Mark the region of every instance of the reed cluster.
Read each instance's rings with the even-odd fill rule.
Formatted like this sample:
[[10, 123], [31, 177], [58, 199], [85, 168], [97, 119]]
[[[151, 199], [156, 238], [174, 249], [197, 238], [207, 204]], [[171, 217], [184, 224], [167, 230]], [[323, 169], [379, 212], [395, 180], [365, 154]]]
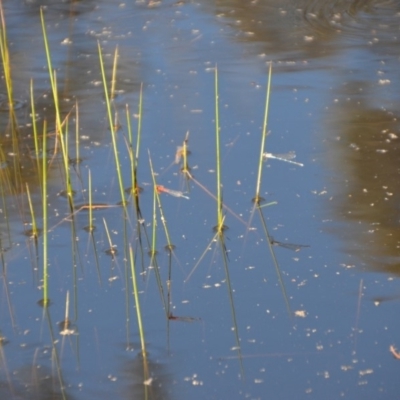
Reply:
[[[93, 198], [93, 171], [88, 170], [85, 180], [80, 171], [81, 155], [79, 116], [80, 105], [77, 101], [67, 113], [61, 111], [59, 89], [56, 71], [53, 67], [43, 9], [40, 13], [45, 53], [55, 115], [55, 121], [37, 120], [36, 113], [34, 81], [30, 85], [30, 112], [32, 116], [32, 134], [34, 149], [30, 155], [37, 179], [42, 207], [37, 210], [32, 199], [32, 189], [19, 172], [22, 154], [13, 89], [12, 74], [4, 14], [0, 6], [1, 27], [0, 32], [0, 48], [9, 108], [9, 131], [12, 142], [15, 164], [6, 168], [0, 168], [0, 185], [4, 212], [7, 217], [6, 194], [14, 194], [23, 199], [20, 208], [25, 211], [23, 204], [28, 204], [29, 226], [26, 233], [32, 241], [35, 251], [35, 265], [42, 265], [40, 278], [42, 293], [39, 303], [53, 336], [50, 310], [52, 289], [49, 236], [60, 224], [70, 224], [73, 286], [72, 290], [73, 316], [69, 317], [69, 290], [66, 303], [66, 314], [63, 331], [65, 335], [75, 334], [78, 320], [78, 266], [82, 267], [79, 247], [77, 243], [78, 229], [76, 220], [79, 213], [88, 211], [87, 225], [84, 229], [88, 233], [96, 263], [99, 284], [102, 285], [98, 239], [102, 233], [106, 237], [107, 247], [104, 252], [111, 257], [112, 268], [123, 268], [127, 295], [126, 304], [131, 304], [128, 296], [133, 298], [133, 307], [127, 306], [127, 322], [133, 308], [136, 317], [145, 381], [150, 380], [145, 332], [146, 311], [141, 308], [139, 276], [149, 276], [153, 271], [156, 279], [163, 312], [168, 328], [170, 321], [178, 320], [190, 321], [196, 318], [180, 317], [173, 312], [173, 265], [177, 259], [176, 250], [169, 227], [169, 214], [163, 203], [163, 195], [173, 196], [183, 201], [190, 200], [189, 191], [194, 184], [215, 200], [216, 222], [208, 244], [196, 261], [185, 281], [190, 279], [212, 246], [218, 252], [222, 261], [232, 317], [233, 328], [238, 356], [241, 361], [241, 345], [235, 306], [235, 292], [230, 273], [229, 247], [227, 242], [228, 218], [232, 216], [241, 221], [247, 231], [251, 225], [253, 214], [258, 213], [272, 261], [275, 268], [288, 311], [291, 316], [290, 306], [284, 282], [273, 246], [277, 243], [270, 235], [263, 212], [265, 207], [276, 203], [265, 204], [261, 192], [264, 160], [272, 155], [266, 152], [267, 128], [271, 89], [272, 67], [269, 68], [263, 126], [260, 145], [253, 208], [249, 221], [244, 221], [227, 205], [223, 191], [223, 176], [221, 156], [221, 143], [223, 135], [220, 124], [218, 66], [214, 70], [215, 138], [215, 158], [216, 172], [215, 193], [193, 176], [189, 161], [189, 131], [185, 136], [175, 155], [175, 161], [185, 181], [186, 191], [175, 190], [161, 185], [148, 150], [148, 165], [152, 180], [152, 214], [147, 225], [141, 204], [140, 172], [148, 166], [140, 158], [144, 93], [141, 84], [137, 109], [137, 125], [135, 130], [131, 118], [130, 105], [126, 105], [126, 131], [121, 133], [119, 118], [115, 101], [118, 82], [118, 48], [115, 49], [110, 79], [104, 60], [102, 47], [98, 41], [98, 54], [104, 100], [105, 113], [109, 128], [115, 176], [118, 183], [119, 201], [115, 204], [94, 203]], [[54, 163], [59, 163], [60, 177], [64, 185], [62, 192], [67, 199], [67, 217], [51, 226], [48, 210], [48, 191], [50, 170]], [[103, 217], [101, 226], [96, 226], [96, 211], [117, 207], [123, 226], [123, 245], [121, 250], [114, 241], [107, 218]], [[160, 240], [164, 241], [164, 249], [168, 258], [166, 274], [161, 270], [157, 248]], [[53, 355], [58, 372], [60, 387], [64, 388], [58, 350], [54, 341]], [[124, 178], [122, 152], [128, 155], [130, 176], [130, 182], [126, 185]], [[75, 204], [74, 198], [78, 191], [85, 200], [84, 204]], [[4, 155], [0, 152], [0, 163], [5, 162]], [[127, 323], [127, 341], [131, 324]], [[163, 239], [158, 237], [162, 225]], [[10, 247], [13, 241], [9, 234], [8, 240]], [[55, 127], [49, 132], [48, 125]], [[49, 143], [55, 143], [51, 149]]]

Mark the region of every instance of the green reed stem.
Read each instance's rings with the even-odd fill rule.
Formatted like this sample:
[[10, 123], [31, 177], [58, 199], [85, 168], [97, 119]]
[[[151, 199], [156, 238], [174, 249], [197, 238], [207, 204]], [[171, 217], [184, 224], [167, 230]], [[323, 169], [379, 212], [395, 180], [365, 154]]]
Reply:
[[143, 101], [143, 83], [141, 83], [140, 88], [139, 102], [138, 109], [138, 125], [137, 130], [138, 128], [137, 134], [136, 153], [136, 161], [138, 161], [139, 157], [140, 142], [141, 138], [142, 122]]
[[167, 241], [167, 250], [171, 251], [175, 248], [171, 241], [167, 226], [167, 222], [163, 212], [163, 210], [161, 202], [160, 197], [157, 190], [157, 185], [153, 168], [151, 158], [149, 152], [149, 160], [152, 177], [155, 196], [156, 196], [158, 207], [160, 214], [160, 218], [163, 225], [164, 230]]
[[235, 332], [236, 346], [238, 351], [242, 374], [243, 376], [243, 369], [241, 351], [235, 307], [234, 306], [233, 294], [228, 265], [228, 254], [225, 241], [224, 231], [226, 227], [224, 224], [223, 207], [223, 203], [221, 185], [221, 167], [220, 144], [220, 135], [219, 112], [219, 100], [218, 77], [218, 69], [216, 65], [215, 70], [215, 120], [216, 142], [216, 153], [217, 175], [217, 217], [216, 236], [218, 236], [219, 242], [223, 255], [223, 259], [225, 274], [231, 309], [233, 321], [233, 328]]
[[132, 130], [130, 113], [129, 106], [127, 103], [125, 106], [126, 121], [127, 125], [128, 139], [129, 144], [132, 149], [133, 146], [133, 137]]
[[67, 151], [65, 147], [63, 130], [63, 124], [61, 118], [61, 114], [60, 110], [57, 83], [57, 77], [56, 72], [57, 71], [53, 70], [50, 51], [46, 29], [43, 11], [43, 7], [41, 7], [40, 12], [42, 29], [44, 44], [47, 62], [52, 91], [56, 117], [56, 135], [59, 135], [62, 153], [64, 168], [66, 179], [66, 191], [68, 196], [70, 211], [73, 212], [73, 202], [72, 193], [73, 191], [71, 185], [69, 169], [69, 161]]
[[105, 218], [103, 218], [103, 222], [105, 227], [106, 233], [108, 240], [110, 248], [110, 254], [112, 255], [114, 254], [113, 251], [115, 248], [111, 239], [111, 238], [107, 224]]
[[157, 261], [156, 239], [157, 237], [157, 205], [158, 195], [155, 184], [154, 172], [153, 169], [149, 152], [149, 159], [151, 171], [153, 179], [153, 184], [154, 188], [153, 193], [153, 212], [152, 235], [152, 243], [150, 253], [151, 258], [151, 262], [154, 268], [156, 279], [163, 305], [166, 315], [167, 320], [168, 318], [168, 309], [164, 295], [164, 291], [160, 274], [159, 267]]
[[74, 211], [74, 191], [72, 187], [71, 181], [71, 177], [69, 165], [70, 156], [69, 155], [69, 113], [64, 120], [65, 126], [65, 131], [63, 135], [60, 135], [60, 142], [62, 143], [64, 164], [66, 180], [66, 185], [68, 200], [71, 213]]
[[[131, 180], [131, 187], [130, 191], [133, 197], [136, 201], [136, 196], [139, 194], [137, 184], [136, 177], [136, 173], [137, 163], [133, 151], [133, 139], [131, 123], [129, 108], [128, 104], [126, 104], [126, 117], [128, 136], [128, 141], [126, 144], [130, 160]], [[135, 204], [137, 207], [137, 203], [135, 200]]]
[[37, 164], [38, 173], [40, 173], [40, 160], [39, 162], [40, 156], [39, 158], [40, 152], [39, 145], [37, 128], [36, 119], [35, 103], [34, 96], [33, 79], [31, 79], [30, 82], [30, 92], [31, 108], [31, 112], [32, 124], [34, 140], [35, 152], [35, 157]]
[[97, 272], [100, 285], [102, 285], [102, 280], [100, 271], [99, 260], [97, 249], [96, 242], [94, 238], [94, 232], [96, 228], [93, 221], [93, 212], [92, 189], [92, 185], [91, 172], [89, 168], [88, 175], [88, 189], [89, 193], [88, 198], [89, 210], [88, 214], [89, 224], [87, 227], [83, 228], [90, 234], [92, 242], [96, 265]]
[[39, 232], [37, 227], [35, 215], [33, 206], [31, 198], [28, 184], [26, 182], [26, 186], [28, 201], [31, 215], [32, 227], [32, 235], [36, 240], [39, 235]]
[[78, 101], [76, 101], [75, 110], [76, 108], [75, 125], [75, 156], [76, 164], [78, 165], [80, 162], [80, 137], [79, 130], [80, 126], [79, 111], [79, 105]]
[[8, 124], [11, 131], [12, 146], [14, 155], [13, 160], [14, 186], [21, 188], [16, 190], [23, 190], [21, 186], [20, 161], [20, 154], [19, 129], [15, 111], [14, 100], [12, 74], [11, 76], [12, 69], [8, 45], [6, 24], [2, 2], [0, 0], [0, 16], [1, 20], [0, 31], [0, 51], [2, 59], [2, 63], [4, 72], [4, 82], [6, 87], [8, 102], [9, 119]]
[[216, 64], [215, 69], [215, 122], [216, 142], [216, 146], [217, 184], [217, 229], [223, 231], [223, 216], [222, 212], [223, 206], [222, 200], [221, 183], [221, 174], [220, 151], [220, 135], [219, 112], [219, 101], [218, 78], [218, 69]]
[[0, 2], [0, 16], [1, 20], [0, 39], [0, 50], [1, 54], [4, 73], [4, 79], [6, 87], [8, 98], [8, 105], [10, 110], [13, 110], [14, 106], [13, 93], [13, 88], [11, 72], [11, 68], [10, 59], [7, 40], [7, 32], [2, 2]]
[[13, 87], [12, 74], [11, 76], [12, 69], [8, 45], [7, 36], [7, 31], [2, 1], [0, 1], [0, 16], [1, 20], [0, 35], [0, 50], [1, 54], [4, 73], [4, 80], [6, 87], [8, 99], [8, 105], [10, 117], [11, 126], [14, 149], [15, 154], [19, 154], [18, 151], [18, 142], [17, 138], [18, 132], [18, 125], [15, 112], [14, 103]]
[[117, 45], [115, 51], [114, 55], [113, 66], [111, 84], [110, 93], [111, 99], [114, 99], [115, 97], [116, 77], [117, 71], [118, 51], [118, 47]]
[[135, 297], [136, 312], [138, 323], [142, 354], [142, 355], [145, 360], [147, 356], [146, 349], [144, 331], [141, 312], [138, 290], [137, 286], [136, 271], [133, 253], [132, 247], [129, 245], [130, 260], [133, 289], [134, 299]]
[[49, 305], [48, 289], [48, 226], [47, 203], [47, 123], [44, 119], [43, 129], [42, 160], [42, 191], [43, 223], [43, 306], [45, 307]]
[[[43, 11], [43, 7], [41, 7], [40, 10], [41, 21], [43, 37], [46, 56], [49, 73], [49, 75], [53, 96], [54, 105], [55, 109], [56, 117], [56, 124], [57, 132], [62, 138], [62, 125], [60, 109], [59, 104], [57, 84], [56, 76], [56, 72], [57, 71], [53, 70], [51, 58], [50, 50], [44, 17]], [[68, 161], [66, 157], [63, 140], [61, 140], [62, 151], [63, 155], [65, 171], [68, 166]]]
[[[70, 155], [69, 154], [69, 120], [68, 115], [67, 118], [65, 120], [65, 133], [64, 138], [65, 142], [64, 144], [66, 151], [66, 157], [68, 161], [68, 165], [69, 166]], [[68, 167], [68, 171], [69, 171], [69, 167]]]
[[183, 160], [182, 167], [182, 172], [185, 173], [186, 178], [190, 178], [189, 177], [187, 173], [191, 171], [190, 170], [188, 163], [188, 145], [189, 135], [189, 131], [187, 131], [186, 134], [185, 138], [183, 142], [182, 151], [183, 152], [182, 156]]
[[111, 103], [110, 98], [108, 93], [107, 82], [104, 67], [102, 52], [99, 40], [98, 42], [98, 48], [102, 78], [104, 91], [105, 95], [106, 105], [111, 134], [117, 173], [120, 191], [122, 205], [125, 206], [124, 188], [122, 178], [122, 174], [120, 166], [118, 150], [116, 140], [116, 131], [113, 119]]
[[[49, 46], [48, 42], [46, 29], [43, 12], [43, 7], [41, 7], [40, 10], [41, 21], [43, 37], [48, 67], [49, 71], [49, 75], [52, 89], [53, 91], [53, 96], [56, 92], [55, 87], [55, 81], [53, 73], [53, 69], [51, 59]], [[59, 110], [57, 106], [58, 104], [58, 98], [54, 98], [56, 108], [56, 112]], [[60, 117], [58, 112], [57, 118], [60, 123], [61, 121]], [[58, 124], [61, 125], [61, 123]]]
[[263, 155], [265, 151], [265, 145], [267, 133], [267, 126], [268, 118], [269, 104], [271, 88], [272, 67], [272, 63], [270, 63], [269, 68], [268, 82], [267, 86], [266, 97], [264, 117], [263, 126], [262, 137], [260, 149], [260, 155], [259, 160], [257, 180], [256, 189], [255, 200], [255, 204], [259, 204], [261, 199], [260, 194], [261, 183], [262, 177]]
[[152, 246], [151, 251], [152, 257], [156, 254], [157, 250], [156, 251], [157, 235], [157, 200], [156, 195], [157, 197], [157, 191], [153, 189], [153, 198], [152, 227]]

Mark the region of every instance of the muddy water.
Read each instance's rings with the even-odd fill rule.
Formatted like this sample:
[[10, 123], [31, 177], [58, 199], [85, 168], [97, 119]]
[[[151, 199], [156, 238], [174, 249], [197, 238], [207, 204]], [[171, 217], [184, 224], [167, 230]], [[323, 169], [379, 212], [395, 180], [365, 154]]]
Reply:
[[[400, 347], [398, 315], [398, 179], [400, 23], [400, 7], [396, 1], [382, 1], [302, 1], [138, 2], [134, 3], [13, 1], [4, 4], [15, 96], [23, 105], [16, 110], [20, 133], [18, 162], [9, 132], [9, 113], [0, 113], [3, 170], [15, 187], [4, 186], [2, 230], [3, 264], [1, 330], [5, 339], [1, 359], [1, 398], [134, 398], [186, 399], [263, 398], [396, 398], [397, 361], [388, 350], [391, 345]], [[46, 313], [36, 303], [41, 298], [42, 240], [36, 244], [24, 235], [31, 220], [24, 187], [28, 182], [39, 221], [41, 217], [40, 181], [36, 173], [30, 113], [30, 82], [33, 78], [38, 127], [47, 119], [50, 133], [56, 126], [40, 21], [39, 6], [43, 6], [63, 116], [70, 112], [70, 152], [75, 156], [76, 102], [79, 108], [80, 164], [70, 167], [77, 205], [87, 202], [88, 174], [91, 170], [94, 202], [114, 206], [121, 200], [102, 87], [97, 44], [102, 46], [108, 80], [111, 76], [114, 53], [118, 47], [115, 110], [121, 129], [117, 135], [124, 186], [132, 184], [125, 138], [128, 134], [126, 105], [136, 134], [139, 91], [143, 83], [143, 121], [137, 180], [142, 187], [141, 210], [149, 233], [152, 228], [152, 180], [147, 158], [150, 152], [159, 185], [185, 192], [189, 200], [161, 194], [170, 237], [176, 249], [171, 260], [162, 248], [167, 242], [160, 220], [158, 224], [158, 263], [165, 292], [167, 279], [171, 279], [171, 314], [190, 318], [167, 322], [147, 245], [140, 245], [133, 208], [127, 218], [120, 207], [96, 209], [94, 241], [83, 229], [88, 223], [88, 212], [77, 212], [72, 226], [67, 200], [58, 194], [65, 188], [61, 161], [53, 135], [48, 140], [53, 161], [49, 170], [49, 252], [51, 305]], [[269, 232], [276, 241], [307, 245], [298, 252], [274, 245], [282, 281], [278, 278], [259, 216], [252, 215], [269, 63], [274, 67], [268, 124], [267, 151], [276, 154], [294, 151], [303, 167], [270, 158], [263, 168], [262, 196], [278, 205], [263, 208]], [[214, 67], [218, 64], [223, 199], [235, 215], [226, 211], [226, 243], [229, 259], [230, 293], [221, 250], [212, 243], [217, 211], [214, 201], [204, 189], [216, 193]], [[148, 376], [142, 360], [130, 276], [123, 258], [126, 242], [133, 244], [138, 266], [143, 269], [139, 285], [148, 355]], [[190, 169], [196, 180], [186, 184], [173, 158], [189, 130]], [[69, 317], [74, 325], [69, 335], [59, 335], [59, 322], [65, 319], [66, 292], [70, 293]], [[115, 260], [105, 253], [110, 246], [105, 224], [119, 252]]]

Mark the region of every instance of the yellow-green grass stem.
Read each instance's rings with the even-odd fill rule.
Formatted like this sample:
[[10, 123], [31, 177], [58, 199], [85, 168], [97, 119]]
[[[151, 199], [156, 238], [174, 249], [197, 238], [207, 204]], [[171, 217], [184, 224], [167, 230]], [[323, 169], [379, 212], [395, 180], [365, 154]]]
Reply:
[[135, 301], [137, 319], [138, 323], [139, 333], [141, 343], [141, 347], [143, 359], [146, 359], [147, 356], [146, 349], [144, 330], [142, 317], [139, 296], [136, 275], [136, 271], [133, 253], [132, 247], [129, 245], [130, 262], [133, 288], [133, 292]]
[[164, 294], [164, 291], [162, 283], [159, 269], [157, 261], [157, 252], [156, 248], [157, 242], [157, 205], [158, 195], [155, 184], [155, 180], [154, 173], [151, 160], [150, 153], [149, 154], [149, 160], [153, 182], [154, 189], [153, 192], [153, 210], [152, 233], [152, 242], [150, 252], [151, 259], [151, 263], [154, 269], [157, 282], [164, 309], [166, 314], [166, 318], [168, 318], [168, 310]]
[[221, 179], [221, 173], [220, 150], [220, 134], [219, 111], [219, 100], [218, 77], [218, 68], [216, 64], [215, 69], [215, 122], [216, 144], [216, 162], [217, 184], [217, 230], [222, 232], [223, 228], [223, 219], [222, 208], [223, 210], [222, 202]]
[[116, 253], [116, 246], [114, 246], [112, 241], [111, 238], [109, 231], [108, 226], [106, 222], [105, 218], [103, 218], [103, 222], [105, 227], [106, 233], [110, 248], [110, 254], [114, 259], [114, 257]]
[[14, 106], [13, 83], [11, 74], [12, 70], [7, 38], [7, 31], [5, 19], [3, 6], [0, 0], [0, 16], [1, 20], [0, 33], [0, 50], [1, 54], [4, 73], [4, 80], [6, 87], [7, 92], [9, 113], [11, 125], [11, 133], [13, 141], [13, 149], [15, 154], [19, 154], [19, 144], [17, 139], [18, 133], [18, 125], [15, 112]]
[[26, 188], [28, 200], [28, 202], [30, 210], [32, 225], [32, 236], [36, 239], [37, 239], [39, 235], [39, 231], [37, 225], [33, 206], [29, 188], [28, 184], [26, 182]]
[[47, 203], [47, 123], [44, 119], [43, 130], [43, 139], [42, 150], [43, 154], [42, 159], [42, 203], [43, 211], [42, 209], [43, 217], [43, 306], [46, 307], [49, 305], [49, 297], [48, 293], [49, 289], [48, 280], [49, 275], [48, 272], [48, 226]]
[[89, 190], [88, 199], [89, 210], [88, 214], [89, 224], [87, 227], [83, 228], [90, 234], [92, 241], [96, 264], [96, 266], [99, 282], [102, 286], [102, 282], [99, 264], [98, 254], [96, 245], [96, 241], [94, 239], [94, 232], [96, 228], [94, 224], [93, 217], [93, 211], [92, 188], [92, 184], [91, 171], [89, 168], [88, 175], [88, 192]]
[[131, 148], [133, 148], [133, 140], [132, 127], [130, 113], [129, 105], [127, 103], [125, 106], [125, 111], [127, 127], [128, 137], [128, 142]]
[[119, 57], [118, 51], [118, 47], [117, 45], [114, 54], [113, 66], [111, 84], [110, 93], [111, 99], [114, 99], [115, 97], [116, 79], [117, 69], [118, 55]]
[[157, 242], [157, 197], [156, 199], [157, 194], [156, 190], [153, 190], [153, 197], [152, 218], [152, 239], [151, 250], [150, 250], [152, 258], [155, 257], [155, 256], [157, 252], [156, 248]]
[[98, 48], [100, 63], [101, 72], [105, 97], [108, 118], [111, 134], [113, 146], [115, 162], [120, 191], [121, 199], [121, 204], [125, 207], [126, 204], [124, 194], [124, 188], [122, 178], [122, 174], [120, 166], [119, 158], [118, 149], [116, 141], [116, 130], [113, 119], [111, 103], [108, 91], [102, 52], [99, 40], [98, 42]]
[[263, 159], [263, 155], [265, 151], [265, 145], [267, 133], [267, 129], [268, 117], [270, 97], [271, 87], [272, 67], [272, 63], [270, 63], [269, 70], [267, 87], [266, 92], [266, 97], [264, 117], [262, 135], [260, 150], [257, 179], [255, 197], [254, 201], [256, 205], [259, 205], [261, 200], [260, 191], [261, 187], [262, 173]]
[[5, 81], [9, 104], [9, 109], [13, 110], [14, 106], [13, 101], [14, 103], [13, 96], [13, 89], [11, 73], [11, 65], [9, 52], [8, 48], [7, 37], [7, 32], [4, 13], [2, 2], [0, 2], [0, 13], [1, 21], [0, 48], [2, 59], [4, 74]]
[[[70, 156], [69, 155], [69, 113], [64, 121], [65, 125], [65, 131], [63, 135], [60, 135], [60, 141], [62, 145], [64, 157], [64, 162], [66, 182], [66, 187], [68, 199], [71, 214], [74, 210], [74, 191], [72, 187], [71, 181], [71, 177], [69, 165]], [[63, 138], [65, 142], [63, 144]]]
[[138, 161], [139, 157], [140, 144], [142, 127], [142, 122], [143, 102], [143, 83], [141, 83], [140, 88], [139, 100], [138, 111], [138, 122], [137, 133], [136, 152], [136, 162]]
[[11, 73], [12, 68], [10, 58], [7, 40], [6, 26], [2, 2], [0, 2], [0, 16], [1, 20], [0, 31], [0, 50], [4, 74], [4, 82], [6, 87], [8, 103], [9, 119], [8, 123], [11, 131], [13, 153], [17, 156], [13, 158], [13, 170], [14, 174], [15, 186], [18, 187], [21, 182], [21, 175], [19, 174], [20, 168], [19, 162], [20, 158], [18, 134], [18, 125], [14, 108], [14, 104], [13, 85]]
[[[34, 140], [35, 153], [35, 157], [37, 165], [38, 174], [40, 175], [40, 156], [39, 158], [40, 152], [38, 136], [36, 118], [35, 102], [34, 95], [34, 90], [33, 79], [31, 79], [30, 82], [30, 91], [31, 109], [31, 113], [32, 125]], [[41, 186], [41, 181], [40, 184]]]
[[62, 139], [63, 136], [61, 116], [59, 104], [58, 92], [57, 85], [57, 79], [56, 72], [53, 68], [51, 58], [50, 50], [44, 17], [43, 11], [43, 7], [41, 7], [40, 10], [41, 21], [43, 37], [46, 56], [49, 73], [49, 76], [51, 85], [56, 116], [56, 134], [60, 135], [61, 139], [61, 145], [63, 158], [65, 171], [67, 172], [68, 168], [68, 161], [66, 153], [64, 146], [64, 142]]
[[79, 165], [80, 161], [80, 137], [79, 130], [80, 126], [79, 111], [79, 105], [78, 101], [76, 101], [75, 110], [76, 108], [75, 125], [75, 156], [76, 164]]
[[[129, 107], [126, 103], [126, 117], [128, 136], [128, 140], [126, 144], [129, 156], [130, 161], [131, 179], [131, 184], [130, 195], [131, 193], [134, 199], [138, 194], [138, 190], [136, 178], [136, 171], [137, 165], [133, 151], [133, 138], [131, 122]], [[134, 205], [137, 205], [136, 201]]]
[[182, 151], [183, 164], [182, 171], [188, 179], [189, 175], [185, 173], [190, 172], [190, 169], [188, 163], [188, 145], [189, 135], [189, 131], [187, 131], [183, 142]]
[[167, 243], [166, 249], [170, 252], [174, 249], [174, 246], [171, 241], [167, 225], [167, 222], [163, 212], [162, 204], [157, 189], [157, 184], [150, 155], [149, 153], [149, 159], [150, 167], [153, 183], [154, 191], [156, 198], [158, 207], [160, 214], [160, 218], [163, 225]]

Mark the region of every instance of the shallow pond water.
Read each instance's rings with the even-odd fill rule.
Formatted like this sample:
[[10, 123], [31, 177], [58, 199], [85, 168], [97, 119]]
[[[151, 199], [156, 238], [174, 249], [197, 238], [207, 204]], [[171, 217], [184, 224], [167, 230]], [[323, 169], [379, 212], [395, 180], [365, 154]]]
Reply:
[[[3, 272], [1, 311], [1, 398], [143, 399], [304, 399], [387, 399], [396, 397], [399, 362], [390, 350], [400, 347], [398, 314], [399, 229], [398, 184], [399, 121], [400, 7], [396, 1], [232, 1], [115, 3], [102, 1], [3, 2], [19, 133], [17, 156], [7, 107], [0, 113], [2, 190], [1, 239]], [[98, 42], [102, 49], [107, 77], [111, 82], [114, 55], [117, 47], [116, 96], [113, 103], [118, 130], [117, 139], [124, 189], [132, 185], [126, 106], [136, 138], [140, 89], [143, 84], [142, 130], [137, 177], [141, 187], [140, 204], [143, 225], [138, 227], [133, 198], [124, 213], [120, 192], [100, 70]], [[28, 183], [36, 216], [42, 227], [42, 202], [32, 135], [30, 83], [32, 79], [39, 131], [45, 118], [49, 127], [48, 218], [49, 307], [44, 309], [37, 304], [42, 297], [43, 235], [36, 242], [24, 234], [32, 228], [26, 189]], [[266, 151], [276, 155], [294, 150], [303, 167], [272, 158], [263, 164], [262, 197], [277, 204], [262, 208], [268, 231], [276, 242], [304, 245], [298, 248], [272, 247], [279, 267], [277, 272], [259, 214], [251, 201], [255, 194], [269, 64], [273, 65]], [[54, 134], [56, 123], [40, 19], [42, 5], [52, 60], [56, 72], [62, 117], [68, 119], [70, 159], [78, 157], [83, 161], [69, 165], [76, 212], [72, 217], [65, 192], [65, 178], [59, 144]], [[217, 223], [215, 111], [214, 72], [218, 65], [222, 191], [225, 210], [227, 265], [213, 229]], [[163, 250], [168, 243], [160, 216], [157, 221], [157, 261], [148, 256], [153, 226], [153, 186], [149, 155], [160, 186], [181, 192], [190, 199], [159, 193], [173, 252]], [[142, 360], [127, 246], [132, 244], [136, 261], [143, 324], [148, 358]], [[186, 181], [174, 159], [188, 132], [192, 180]], [[93, 236], [87, 234], [88, 214], [89, 170], [95, 211]], [[68, 330], [59, 323], [65, 320], [67, 292], [69, 297]], [[158, 265], [164, 301], [154, 272]], [[75, 143], [76, 125], [79, 133], [79, 155]], [[116, 245], [115, 258], [108, 251]]]

